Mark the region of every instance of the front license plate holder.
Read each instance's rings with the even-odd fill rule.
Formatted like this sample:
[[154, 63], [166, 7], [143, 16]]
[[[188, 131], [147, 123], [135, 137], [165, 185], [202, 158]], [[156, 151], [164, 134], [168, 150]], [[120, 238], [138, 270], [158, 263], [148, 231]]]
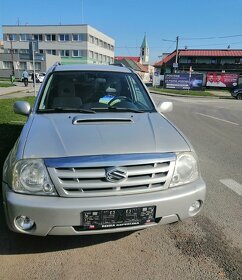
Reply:
[[113, 228], [124, 227], [135, 226], [147, 224], [151, 223], [155, 221], [155, 216], [156, 206], [147, 206], [145, 207], [139, 207], [131, 208], [117, 209], [99, 210], [95, 210], [85, 211], [81, 213], [82, 217], [83, 230], [96, 230]]

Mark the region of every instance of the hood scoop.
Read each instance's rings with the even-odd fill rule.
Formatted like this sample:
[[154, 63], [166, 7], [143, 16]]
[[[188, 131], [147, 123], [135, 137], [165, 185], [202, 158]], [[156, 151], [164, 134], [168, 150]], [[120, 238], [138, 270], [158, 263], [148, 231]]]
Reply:
[[74, 117], [72, 123], [74, 124], [72, 125], [85, 124], [111, 124], [118, 123], [120, 124], [133, 123], [133, 120], [129, 118], [122, 118], [118, 117], [114, 118], [102, 117], [82, 118], [78, 117]]

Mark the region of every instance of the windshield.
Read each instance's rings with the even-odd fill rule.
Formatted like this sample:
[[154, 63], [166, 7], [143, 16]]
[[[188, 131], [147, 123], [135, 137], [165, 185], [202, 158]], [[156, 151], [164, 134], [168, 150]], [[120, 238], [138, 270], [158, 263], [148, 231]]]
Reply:
[[155, 110], [153, 105], [145, 89], [140, 81], [135, 74], [108, 72], [84, 71], [67, 71], [65, 72], [54, 72], [50, 77], [46, 85], [38, 107], [38, 112], [58, 112], [77, 111], [83, 113], [112, 111], [113, 112], [150, 112]]

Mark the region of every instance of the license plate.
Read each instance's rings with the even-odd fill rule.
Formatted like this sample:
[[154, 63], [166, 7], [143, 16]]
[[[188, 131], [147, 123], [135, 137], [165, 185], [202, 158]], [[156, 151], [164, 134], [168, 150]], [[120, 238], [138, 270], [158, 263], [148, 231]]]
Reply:
[[82, 217], [83, 227], [84, 230], [109, 229], [109, 228], [126, 227], [147, 224], [151, 223], [155, 221], [155, 206], [148, 206], [146, 207], [141, 207], [121, 209], [103, 210], [98, 210], [86, 211], [82, 213]]

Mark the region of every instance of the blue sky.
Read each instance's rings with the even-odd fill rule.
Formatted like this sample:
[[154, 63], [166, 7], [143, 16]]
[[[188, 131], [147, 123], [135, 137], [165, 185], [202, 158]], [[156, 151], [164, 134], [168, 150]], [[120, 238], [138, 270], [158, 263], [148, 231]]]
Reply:
[[[180, 36], [180, 47], [197, 48], [216, 48], [221, 49], [225, 48], [229, 45], [233, 48], [240, 48], [242, 49], [242, 0], [175, 0], [171, 1], [157, 0], [71, 0], [67, 1], [61, 0], [43, 0], [39, 1], [21, 0], [0, 0], [0, 25], [8, 25], [17, 24], [19, 19], [20, 24], [73, 24], [86, 23], [114, 38], [116, 42], [116, 46], [115, 55], [131, 55], [138, 56], [141, 43], [146, 32], [150, 50], [151, 62], [156, 61], [163, 52], [171, 52], [175, 47], [175, 37]], [[207, 38], [212, 36], [212, 39], [193, 39], [196, 38]], [[241, 36], [229, 37], [226, 36], [241, 35]], [[82, 15], [82, 5], [83, 7], [83, 18]]]

